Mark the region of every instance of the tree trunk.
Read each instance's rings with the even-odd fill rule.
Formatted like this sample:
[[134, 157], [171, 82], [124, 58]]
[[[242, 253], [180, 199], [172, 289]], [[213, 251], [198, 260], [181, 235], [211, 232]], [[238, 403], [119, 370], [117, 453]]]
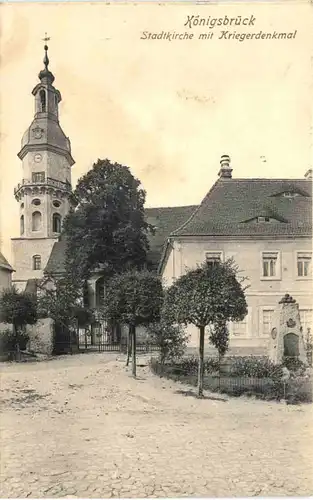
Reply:
[[19, 331], [13, 321], [13, 328], [15, 343], [15, 357], [16, 361], [20, 361], [21, 357], [20, 347], [19, 338]]
[[203, 397], [203, 386], [204, 366], [204, 346], [205, 328], [206, 327], [202, 326], [198, 329], [200, 330], [199, 343], [199, 353], [198, 374], [198, 397], [201, 398]]
[[129, 364], [130, 356], [131, 356], [132, 340], [131, 326], [129, 326], [128, 329], [127, 347], [127, 355], [126, 366], [130, 365]]
[[132, 326], [132, 374], [135, 379], [136, 377], [136, 328], [133, 324]]

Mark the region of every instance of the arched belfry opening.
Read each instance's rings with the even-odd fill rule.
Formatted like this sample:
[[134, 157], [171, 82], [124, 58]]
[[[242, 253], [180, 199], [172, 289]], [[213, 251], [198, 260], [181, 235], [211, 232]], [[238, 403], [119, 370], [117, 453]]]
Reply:
[[46, 112], [47, 108], [46, 95], [46, 91], [42, 89], [41, 91], [40, 89], [40, 106], [41, 112]]

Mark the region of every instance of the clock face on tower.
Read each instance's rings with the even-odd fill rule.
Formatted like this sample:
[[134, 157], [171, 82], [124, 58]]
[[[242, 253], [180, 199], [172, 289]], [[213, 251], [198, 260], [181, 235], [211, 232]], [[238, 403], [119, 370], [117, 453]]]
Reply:
[[38, 153], [34, 155], [34, 161], [37, 163], [41, 162], [42, 158], [42, 155]]

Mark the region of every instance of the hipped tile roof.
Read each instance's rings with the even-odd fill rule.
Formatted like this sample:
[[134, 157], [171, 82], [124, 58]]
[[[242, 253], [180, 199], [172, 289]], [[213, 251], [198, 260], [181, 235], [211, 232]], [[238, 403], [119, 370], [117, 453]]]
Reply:
[[[195, 205], [176, 207], [169, 207], [149, 208], [145, 210], [147, 222], [156, 227], [155, 235], [149, 237], [150, 249], [148, 258], [156, 268], [165, 249], [168, 238], [195, 236], [264, 237], [283, 236], [281, 237], [303, 236], [312, 237], [312, 181], [307, 179], [227, 179], [219, 178], [204, 198], [199, 206]], [[66, 241], [63, 237], [59, 242], [55, 243], [45, 271], [51, 273], [60, 273], [64, 272]], [[271, 217], [271, 223], [256, 223], [252, 220], [259, 216]], [[296, 192], [300, 195], [291, 199], [281, 196], [285, 192]]]
[[[312, 236], [312, 184], [311, 180], [301, 179], [219, 179], [208, 193], [192, 216], [179, 227], [171, 233], [171, 236], [212, 236], [216, 235], [239, 236], [270, 236], [274, 235], [305, 236]], [[270, 223], [258, 224], [251, 220], [260, 216], [268, 216], [272, 219]], [[286, 198], [281, 194], [285, 192], [296, 192], [300, 195], [293, 198]]]

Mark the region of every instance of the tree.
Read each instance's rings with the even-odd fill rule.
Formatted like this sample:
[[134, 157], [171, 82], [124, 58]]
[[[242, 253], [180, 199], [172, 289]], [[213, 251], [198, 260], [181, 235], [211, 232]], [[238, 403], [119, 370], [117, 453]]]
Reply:
[[160, 362], [162, 365], [167, 361], [173, 361], [178, 358], [181, 358], [187, 348], [188, 337], [182, 325], [175, 325], [163, 318], [161, 318], [160, 322], [149, 325], [148, 330], [149, 335], [153, 338], [160, 350]]
[[65, 338], [72, 338], [71, 332], [76, 331], [78, 326], [84, 326], [92, 321], [93, 316], [92, 311], [85, 307], [83, 301], [83, 297], [84, 285], [79, 276], [75, 276], [67, 274], [58, 276], [47, 274], [42, 280], [37, 282], [38, 296], [38, 315], [41, 317], [48, 317], [54, 320], [56, 330], [62, 337], [65, 333]]
[[1, 320], [5, 323], [13, 325], [13, 336], [12, 340], [18, 359], [20, 356], [20, 344], [28, 338], [25, 332], [25, 326], [34, 324], [37, 320], [36, 297], [25, 292], [20, 292], [14, 287], [3, 291], [0, 298]]
[[140, 181], [133, 176], [128, 167], [116, 163], [112, 164], [108, 159], [97, 161], [93, 168], [79, 180], [73, 195], [77, 204], [76, 209], [71, 211], [65, 219], [63, 225], [67, 240], [67, 260], [69, 268], [79, 274], [81, 278], [87, 279], [94, 268], [102, 268], [104, 276], [111, 276], [115, 273], [119, 273], [131, 267], [142, 268], [146, 262], [148, 243], [147, 233], [152, 229], [150, 225], [146, 223], [144, 214], [145, 192], [140, 186]]
[[241, 284], [241, 278], [237, 279], [237, 268], [232, 259], [222, 263], [213, 263], [206, 262], [177, 279], [168, 291], [168, 303], [173, 311], [177, 322], [185, 324], [194, 324], [199, 330], [199, 356], [198, 379], [198, 394], [201, 398], [203, 394], [204, 350], [205, 327], [213, 325], [213, 334], [211, 334], [211, 341], [218, 349], [220, 354], [226, 352], [228, 341], [228, 336], [226, 325], [227, 321], [240, 321], [247, 315], [247, 306], [243, 288]]
[[[127, 345], [132, 347], [132, 374], [136, 378], [136, 328], [139, 326], [146, 326], [151, 323], [158, 322], [160, 318], [160, 314], [163, 298], [163, 293], [162, 284], [159, 278], [154, 274], [146, 270], [140, 271], [134, 269], [114, 276], [110, 279], [105, 300], [105, 314], [107, 319], [127, 325], [129, 334], [128, 337], [129, 341]], [[130, 354], [128, 349], [128, 359]]]

